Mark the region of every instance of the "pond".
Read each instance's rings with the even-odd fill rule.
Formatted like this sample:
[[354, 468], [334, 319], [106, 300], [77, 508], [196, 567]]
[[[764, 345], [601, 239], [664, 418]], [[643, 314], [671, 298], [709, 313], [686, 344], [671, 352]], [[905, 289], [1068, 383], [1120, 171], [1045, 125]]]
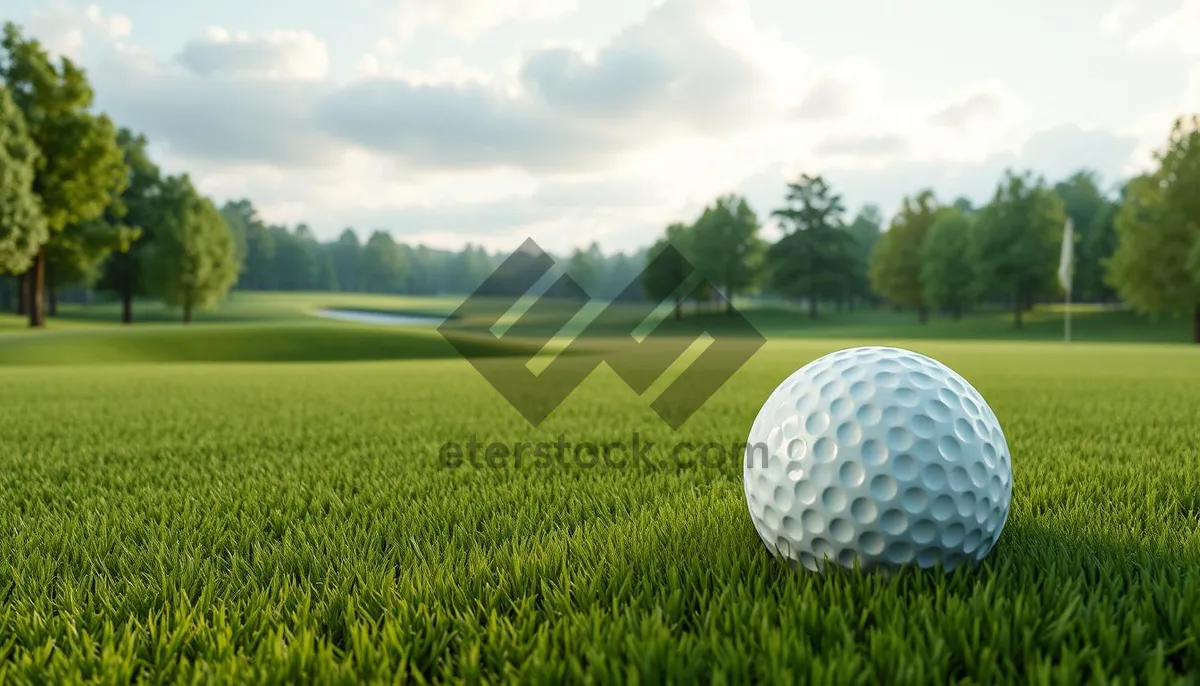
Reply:
[[443, 317], [431, 315], [408, 314], [362, 311], [360, 310], [320, 309], [313, 311], [315, 316], [361, 323], [392, 325], [425, 325], [436, 326], [444, 321]]

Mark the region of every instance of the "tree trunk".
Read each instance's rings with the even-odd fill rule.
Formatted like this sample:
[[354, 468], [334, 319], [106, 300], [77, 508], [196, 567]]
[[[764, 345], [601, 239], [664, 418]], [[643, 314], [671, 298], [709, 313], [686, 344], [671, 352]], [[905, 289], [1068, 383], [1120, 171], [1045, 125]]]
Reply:
[[29, 279], [29, 271], [18, 276], [18, 292], [16, 310], [17, 316], [27, 316], [28, 312], [28, 305], [30, 296], [29, 289], [30, 280]]
[[44, 246], [36, 256], [28, 278], [30, 278], [28, 311], [30, 327], [39, 328], [45, 325], [44, 316], [45, 263], [45, 251]]
[[920, 306], [917, 308], [918, 312], [918, 321], [920, 324], [924, 324], [928, 322], [929, 316], [929, 309], [925, 306]]
[[814, 295], [808, 298], [809, 314], [810, 319], [816, 319], [818, 316], [818, 298]]
[[128, 284], [124, 284], [122, 288], [121, 298], [122, 304], [122, 324], [131, 324], [133, 320], [132, 309], [132, 294]]
[[192, 306], [190, 303], [186, 303], [183, 308], [183, 323], [186, 324], [190, 323], [192, 320]]
[[1014, 328], [1018, 329], [1022, 329], [1022, 315], [1024, 300], [1019, 293], [1015, 293], [1013, 298], [1014, 316]]
[[726, 294], [726, 302], [725, 313], [730, 316], [734, 315], [733, 296], [733, 292], [731, 288]]
[[1197, 305], [1194, 310], [1193, 317], [1193, 342], [1199, 344], [1200, 344], [1200, 305]]
[[682, 309], [681, 311], [682, 304], [680, 298], [676, 297], [674, 303], [674, 317], [677, 321], [682, 319]]

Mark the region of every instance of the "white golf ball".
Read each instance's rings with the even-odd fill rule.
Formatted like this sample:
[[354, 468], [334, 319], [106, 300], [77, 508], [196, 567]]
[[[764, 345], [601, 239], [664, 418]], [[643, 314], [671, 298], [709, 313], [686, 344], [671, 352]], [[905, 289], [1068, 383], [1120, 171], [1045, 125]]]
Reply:
[[747, 441], [744, 488], [753, 523], [769, 550], [793, 564], [818, 572], [828, 563], [872, 569], [906, 566], [953, 568], [985, 559], [1000, 535], [1011, 507], [1012, 475], [1009, 450], [998, 419], [978, 391], [952, 369], [922, 354], [890, 347], [859, 347], [828, 354], [795, 371], [774, 390], [757, 414]]

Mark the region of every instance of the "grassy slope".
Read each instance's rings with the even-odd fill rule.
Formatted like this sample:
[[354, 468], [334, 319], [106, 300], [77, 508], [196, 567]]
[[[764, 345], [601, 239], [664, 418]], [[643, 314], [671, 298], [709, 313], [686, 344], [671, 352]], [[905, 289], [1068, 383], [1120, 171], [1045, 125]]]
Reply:
[[[455, 298], [410, 298], [356, 294], [300, 293], [238, 293], [218, 310], [201, 312], [196, 322], [186, 327], [172, 320], [178, 316], [153, 303], [139, 303], [135, 311], [139, 322], [130, 328], [115, 324], [120, 315], [116, 305], [64, 306], [60, 317], [52, 321], [48, 332], [29, 332], [18, 317], [0, 315], [0, 365], [138, 362], [276, 362], [445, 358], [456, 354], [431, 327], [365, 325], [317, 318], [311, 312], [324, 307], [386, 312], [448, 314], [460, 303]], [[1060, 339], [1062, 332], [1061, 313], [1050, 307], [1029, 314], [1026, 327], [1015, 331], [1006, 312], [984, 312], [956, 322], [940, 317], [925, 325], [916, 324], [913, 314], [878, 311], [829, 313], [813, 322], [802, 312], [777, 309], [745, 310], [758, 329], [770, 339], [806, 338], [813, 339], [840, 338], [864, 341], [950, 339], [1029, 341]], [[1177, 319], [1151, 321], [1129, 313], [1091, 308], [1076, 312], [1073, 325], [1076, 341], [1115, 341], [1184, 342], [1190, 338], [1188, 323]], [[473, 340], [471, 355], [491, 355], [532, 349], [513, 338], [502, 344], [485, 338], [487, 328], [498, 316], [496, 304], [486, 301], [455, 323], [455, 328]], [[589, 314], [560, 330], [560, 323], [578, 309], [577, 303], [556, 303], [543, 317], [522, 321], [521, 335], [549, 337], [556, 333], [575, 334]], [[728, 332], [729, 319], [720, 314], [703, 314], [662, 322], [661, 331], [683, 336]], [[599, 337], [626, 335], [636, 319], [614, 327], [589, 329]], [[500, 321], [511, 322], [515, 317], [509, 314]]]
[[443, 468], [436, 457], [445, 441], [483, 440], [620, 441], [635, 431], [656, 442], [741, 442], [762, 399], [786, 374], [817, 355], [857, 340], [772, 343], [675, 436], [612, 374], [599, 372], [538, 429], [531, 429], [464, 362], [451, 360], [331, 365], [106, 366], [0, 370], [0, 456], [0, 595], [0, 680], [201, 676], [218, 680], [391, 681], [392, 672], [418, 672], [429, 678], [560, 680], [588, 672], [605, 680], [809, 679], [833, 683], [942, 683], [956, 677], [1073, 683], [1116, 673], [1147, 683], [1157, 675], [1200, 670], [1200, 453], [1195, 408], [1200, 406], [1200, 359], [1189, 346], [912, 343], [957, 368], [987, 397], [1004, 425], [1015, 461], [1014, 509], [998, 547], [980, 569], [863, 578], [798, 574], [768, 557], [746, 514], [738, 462], [678, 468], [655, 452], [660, 468]]

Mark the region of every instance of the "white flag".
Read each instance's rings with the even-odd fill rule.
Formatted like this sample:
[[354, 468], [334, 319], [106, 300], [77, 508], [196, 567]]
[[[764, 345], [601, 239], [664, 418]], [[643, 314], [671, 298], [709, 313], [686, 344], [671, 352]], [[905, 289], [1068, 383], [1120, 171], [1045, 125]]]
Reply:
[[1065, 291], [1070, 292], [1071, 286], [1072, 267], [1073, 257], [1073, 221], [1068, 217], [1064, 230], [1058, 274], [1059, 282]]

